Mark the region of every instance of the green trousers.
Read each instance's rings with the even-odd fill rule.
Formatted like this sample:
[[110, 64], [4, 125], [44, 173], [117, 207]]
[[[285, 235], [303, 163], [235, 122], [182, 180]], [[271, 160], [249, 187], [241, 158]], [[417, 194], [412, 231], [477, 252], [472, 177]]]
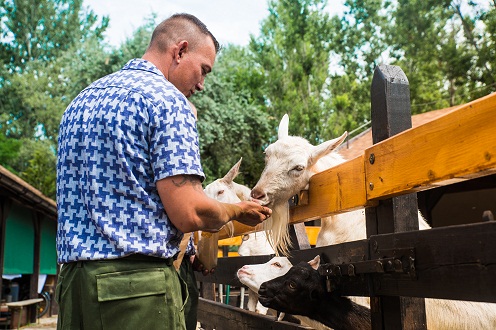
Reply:
[[186, 325], [186, 330], [195, 330], [197, 325], [197, 314], [199, 295], [199, 291], [196, 279], [191, 262], [189, 260], [189, 256], [184, 256], [179, 269], [179, 273], [183, 281], [186, 283], [189, 297], [188, 298], [184, 308], [184, 312]]
[[56, 297], [59, 307], [57, 330], [73, 330], [77, 329], [92, 330], [185, 330], [184, 307], [188, 295], [188, 291], [184, 282], [179, 276], [172, 264], [172, 260], [135, 255], [128, 257], [111, 260], [75, 262], [63, 265], [59, 276], [56, 291]]

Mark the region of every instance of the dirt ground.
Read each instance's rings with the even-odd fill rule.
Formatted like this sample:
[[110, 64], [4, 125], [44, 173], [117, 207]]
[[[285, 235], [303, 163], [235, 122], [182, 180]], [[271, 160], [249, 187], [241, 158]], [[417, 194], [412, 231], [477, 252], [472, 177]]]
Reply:
[[43, 317], [39, 319], [37, 323], [30, 324], [25, 326], [21, 327], [21, 329], [26, 330], [42, 329], [49, 330], [56, 330], [57, 318], [56, 314], [55, 316], [49, 317]]

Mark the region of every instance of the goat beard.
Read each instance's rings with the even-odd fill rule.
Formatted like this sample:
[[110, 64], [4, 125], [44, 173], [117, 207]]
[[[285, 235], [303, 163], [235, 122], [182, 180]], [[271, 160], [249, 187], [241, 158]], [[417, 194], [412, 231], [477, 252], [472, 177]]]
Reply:
[[274, 250], [277, 257], [282, 255], [288, 257], [290, 253], [289, 251], [291, 247], [291, 241], [288, 228], [289, 220], [289, 203], [283, 203], [285, 204], [275, 205], [272, 210], [272, 214], [270, 218], [264, 222], [264, 228], [268, 240], [270, 245]]

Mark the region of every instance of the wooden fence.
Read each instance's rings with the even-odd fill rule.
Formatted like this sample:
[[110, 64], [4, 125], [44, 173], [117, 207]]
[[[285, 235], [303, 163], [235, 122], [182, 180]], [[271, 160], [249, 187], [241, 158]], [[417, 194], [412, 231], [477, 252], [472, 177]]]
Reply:
[[[463, 105], [439, 118], [416, 128], [411, 128], [410, 95], [407, 77], [399, 67], [382, 65], [375, 69], [371, 90], [371, 108], [373, 144], [360, 156], [312, 177], [309, 190], [300, 194], [300, 205], [291, 208], [291, 234], [298, 250], [293, 250], [290, 259], [293, 263], [309, 260], [319, 254], [322, 261], [319, 270], [323, 276], [332, 276], [337, 280], [344, 295], [371, 296], [372, 329], [426, 329], [424, 298], [456, 299], [496, 303], [496, 222], [452, 226], [418, 231], [416, 192], [496, 173], [496, 93]], [[302, 327], [289, 323], [276, 321], [275, 317], [259, 315], [242, 309], [214, 302], [214, 283], [242, 286], [235, 276], [236, 271], [245, 264], [262, 263], [271, 260], [270, 256], [220, 258], [215, 274], [208, 276], [197, 276], [203, 290], [199, 308], [199, 320], [205, 329], [289, 329]], [[302, 229], [303, 222], [355, 209], [366, 207], [367, 239], [311, 249]], [[235, 235], [261, 229], [235, 224]]]

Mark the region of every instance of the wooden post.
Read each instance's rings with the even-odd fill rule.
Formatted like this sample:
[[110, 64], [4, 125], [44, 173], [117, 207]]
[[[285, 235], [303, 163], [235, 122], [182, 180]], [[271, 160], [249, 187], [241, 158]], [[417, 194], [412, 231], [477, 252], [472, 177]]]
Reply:
[[[43, 215], [37, 211], [33, 211], [33, 216], [32, 218], [34, 230], [34, 242], [33, 265], [33, 272], [30, 276], [30, 282], [29, 299], [34, 299], [38, 298], [38, 285], [40, 270], [40, 263], [41, 241], [41, 222], [43, 219]], [[32, 306], [27, 306], [28, 312], [29, 323], [35, 323], [37, 319], [37, 305], [30, 305]]]
[[293, 250], [299, 250], [310, 249], [311, 247], [305, 227], [305, 223], [297, 223], [299, 224], [290, 225], [290, 236]]
[[[408, 80], [403, 71], [397, 66], [380, 65], [375, 69], [371, 89], [371, 112], [373, 143], [375, 144], [407, 129], [411, 128], [410, 94]], [[413, 193], [380, 201], [377, 207], [366, 208], [367, 237], [378, 234], [418, 230], [417, 210], [418, 210], [416, 193]], [[426, 329], [425, 305], [423, 298], [395, 297], [371, 297], [372, 329]], [[371, 283], [373, 296], [375, 286], [380, 284], [380, 279]], [[372, 165], [375, 160], [372, 155], [367, 161]], [[373, 185], [366, 188], [373, 189]]]
[[6, 223], [12, 201], [8, 198], [0, 198], [0, 298], [2, 298], [2, 292], [1, 288], [3, 288], [3, 283], [2, 278], [4, 266], [4, 262], [5, 258], [4, 255], [5, 247], [6, 227]]

